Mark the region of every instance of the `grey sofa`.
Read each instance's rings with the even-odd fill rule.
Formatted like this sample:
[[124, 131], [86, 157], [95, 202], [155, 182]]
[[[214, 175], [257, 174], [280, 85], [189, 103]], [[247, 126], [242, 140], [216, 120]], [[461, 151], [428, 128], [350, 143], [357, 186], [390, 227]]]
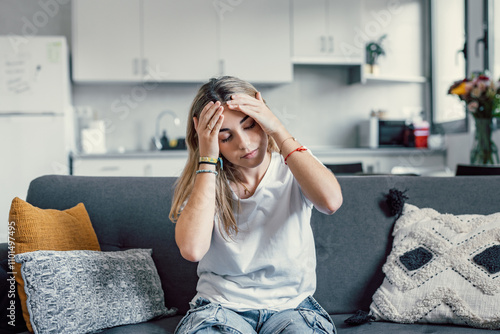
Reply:
[[[344, 320], [358, 310], [368, 310], [374, 293], [384, 278], [381, 268], [391, 248], [391, 231], [395, 218], [388, 213], [385, 196], [391, 188], [407, 190], [408, 202], [421, 207], [431, 207], [439, 211], [457, 214], [471, 213], [488, 214], [499, 211], [498, 200], [500, 193], [500, 176], [481, 177], [477, 176], [441, 178], [408, 176], [339, 176], [339, 181], [343, 189], [344, 202], [339, 211], [330, 217], [313, 210], [312, 224], [315, 235], [318, 263], [317, 272], [318, 284], [315, 297], [332, 316], [339, 333], [478, 333], [487, 331], [456, 326], [421, 324], [401, 324], [385, 322], [378, 322], [352, 327], [345, 325]], [[81, 177], [51, 175], [32, 180], [26, 200], [39, 208], [67, 209], [81, 202], [85, 204], [103, 251], [113, 251], [134, 248], [152, 248], [154, 261], [162, 281], [166, 306], [179, 308], [179, 314], [173, 317], [159, 319], [140, 324], [123, 326], [107, 329], [101, 333], [172, 333], [182, 316], [188, 310], [188, 303], [194, 295], [197, 279], [195, 263], [190, 263], [181, 257], [174, 241], [174, 226], [168, 218], [175, 178]], [[6, 244], [1, 244], [1, 260], [8, 258]], [[19, 312], [18, 320], [23, 319]]]

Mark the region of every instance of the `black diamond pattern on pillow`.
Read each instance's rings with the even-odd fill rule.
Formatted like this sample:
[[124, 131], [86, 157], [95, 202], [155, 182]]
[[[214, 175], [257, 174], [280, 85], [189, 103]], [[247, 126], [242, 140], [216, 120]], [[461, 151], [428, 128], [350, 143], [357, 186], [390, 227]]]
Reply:
[[475, 262], [479, 265], [484, 267], [490, 274], [495, 274], [500, 272], [500, 245], [496, 245], [491, 247], [490, 247], [485, 250], [479, 254], [473, 257], [474, 262]]
[[413, 250], [407, 252], [400, 257], [400, 262], [410, 271], [415, 270], [423, 266], [431, 260], [433, 256], [431, 252], [426, 249], [422, 247], [420, 247]]

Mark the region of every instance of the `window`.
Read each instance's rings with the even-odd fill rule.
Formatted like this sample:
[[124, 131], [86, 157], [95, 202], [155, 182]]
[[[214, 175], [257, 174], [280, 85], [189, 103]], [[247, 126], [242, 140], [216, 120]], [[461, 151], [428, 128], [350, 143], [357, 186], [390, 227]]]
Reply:
[[430, 0], [431, 34], [431, 69], [432, 73], [431, 94], [433, 132], [446, 133], [467, 132], [467, 117], [464, 104], [455, 96], [447, 95], [449, 87], [454, 81], [462, 79], [466, 76], [466, 9], [465, 0]]

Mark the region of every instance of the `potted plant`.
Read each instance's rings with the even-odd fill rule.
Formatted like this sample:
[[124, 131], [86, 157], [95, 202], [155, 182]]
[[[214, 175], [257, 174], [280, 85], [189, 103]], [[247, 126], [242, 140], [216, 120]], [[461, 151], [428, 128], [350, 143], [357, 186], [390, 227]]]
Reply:
[[378, 64], [377, 63], [378, 57], [385, 54], [384, 48], [382, 46], [382, 41], [388, 36], [384, 33], [377, 41], [373, 41], [366, 44], [366, 71], [371, 74], [378, 74], [379, 72]]

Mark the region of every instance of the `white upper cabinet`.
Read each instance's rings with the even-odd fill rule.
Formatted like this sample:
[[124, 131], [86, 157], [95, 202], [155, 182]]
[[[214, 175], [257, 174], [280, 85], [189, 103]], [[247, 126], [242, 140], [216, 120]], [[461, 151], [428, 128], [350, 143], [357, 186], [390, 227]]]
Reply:
[[250, 1], [227, 1], [234, 4], [234, 8], [219, 7], [218, 12], [221, 28], [221, 58], [222, 74], [236, 76], [251, 82], [265, 83], [288, 82], [292, 81], [293, 73], [290, 51], [290, 0], [254, 0]]
[[269, 83], [290, 82], [292, 78], [292, 66], [290, 52], [290, 0], [215, 1], [199, 0], [73, 0], [73, 80], [83, 82], [123, 81], [190, 82], [203, 82], [211, 77], [221, 75], [234, 75], [255, 83]]
[[206, 81], [211, 77], [216, 76], [220, 73], [217, 35], [218, 23], [214, 7], [211, 1], [201, 0], [177, 1], [153, 0], [144, 0], [144, 36], [143, 41], [145, 69], [145, 81], [168, 81], [187, 82]]
[[363, 62], [364, 44], [356, 40], [361, 24], [361, 0], [292, 0], [292, 25], [293, 53], [292, 62], [299, 64], [359, 64]]
[[318, 57], [327, 55], [327, 24], [326, 6], [327, 0], [293, 0], [292, 26], [293, 46], [293, 57]]
[[80, 0], [72, 2], [73, 14], [73, 41], [72, 52], [73, 68], [72, 72], [74, 81], [136, 81], [142, 78], [141, 65], [141, 20], [140, 16], [142, 0], [130, 0], [126, 1], [120, 0]]

